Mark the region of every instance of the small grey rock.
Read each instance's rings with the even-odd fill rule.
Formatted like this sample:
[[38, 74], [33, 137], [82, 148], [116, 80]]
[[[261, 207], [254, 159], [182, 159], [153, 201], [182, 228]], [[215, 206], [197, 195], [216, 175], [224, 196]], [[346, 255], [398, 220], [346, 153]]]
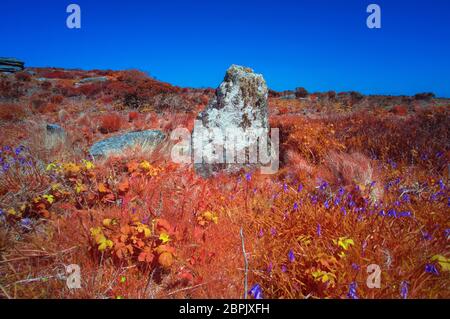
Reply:
[[64, 129], [60, 126], [56, 124], [47, 124], [46, 128], [48, 133], [55, 134], [63, 134], [65, 133]]
[[89, 153], [93, 158], [97, 158], [106, 157], [113, 154], [118, 154], [122, 153], [125, 149], [140, 146], [143, 148], [149, 148], [151, 151], [165, 139], [165, 135], [163, 132], [156, 130], [146, 130], [148, 131], [131, 132], [111, 137], [100, 141], [96, 143], [90, 148]]

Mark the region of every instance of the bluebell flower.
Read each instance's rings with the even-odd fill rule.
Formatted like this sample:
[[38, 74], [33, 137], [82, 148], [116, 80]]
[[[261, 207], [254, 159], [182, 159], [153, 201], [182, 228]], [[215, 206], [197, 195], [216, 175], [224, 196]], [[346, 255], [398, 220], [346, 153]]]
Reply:
[[387, 213], [387, 216], [392, 217], [397, 217], [397, 213], [395, 209], [389, 209]]
[[281, 270], [284, 274], [287, 270], [287, 269], [286, 265], [283, 264], [281, 267]]
[[360, 266], [355, 263], [352, 263], [352, 268], [355, 270], [360, 270]]
[[398, 215], [398, 217], [409, 217], [411, 216], [411, 212], [409, 211], [402, 211], [404, 212], [399, 212]]
[[400, 202], [398, 200], [394, 202], [394, 206], [400, 206]]
[[406, 281], [402, 281], [400, 285], [400, 294], [403, 299], [407, 299], [408, 297], [408, 291], [409, 283]]
[[24, 166], [26, 163], [26, 158], [22, 157], [20, 157], [19, 156], [18, 161], [21, 166]]
[[315, 195], [313, 195], [312, 194], [311, 199], [312, 204], [317, 204], [318, 201], [318, 197]]
[[396, 170], [397, 166], [396, 162], [391, 159], [389, 159], [388, 162], [394, 170], [395, 168]]
[[448, 228], [444, 230], [445, 237], [448, 238], [450, 235], [450, 228]]
[[320, 190], [325, 190], [328, 186], [329, 184], [325, 181], [323, 181], [319, 187]]
[[5, 172], [9, 170], [10, 166], [10, 164], [6, 163], [4, 163], [2, 167], [3, 172]]
[[345, 193], [345, 191], [343, 187], [341, 186], [340, 186], [338, 192], [338, 194], [341, 198]]
[[351, 208], [355, 206], [357, 204], [352, 200], [350, 200], [348, 204], [349, 207]]
[[255, 299], [263, 299], [262, 290], [261, 286], [258, 284], [254, 284], [250, 290], [249, 290], [248, 294]]
[[321, 235], [321, 225], [319, 224], [317, 224], [317, 227], [316, 232], [319, 238]]
[[436, 158], [441, 158], [443, 156], [443, 152], [439, 151], [436, 153]]
[[294, 211], [295, 210], [298, 210], [299, 208], [299, 206], [297, 202], [295, 202], [293, 206]]
[[0, 210], [0, 217], [4, 216], [5, 214], [3, 210], [1, 208]]
[[406, 202], [407, 203], [411, 202], [410, 201], [410, 196], [408, 194], [404, 194], [402, 197], [402, 201]]
[[346, 207], [341, 207], [341, 211], [344, 215], [344, 217], [347, 213], [347, 212], [345, 208]]
[[249, 181], [251, 180], [252, 174], [251, 173], [247, 173], [245, 176], [246, 180]]
[[288, 256], [290, 262], [294, 262], [295, 260], [295, 256], [293, 250], [291, 249], [290, 251], [289, 249]]
[[263, 229], [261, 228], [258, 235], [260, 238], [263, 237], [264, 233]]
[[357, 288], [357, 283], [355, 282], [351, 282], [349, 286], [349, 291], [347, 295], [348, 298], [353, 299], [358, 299], [356, 288]]
[[20, 146], [15, 149], [15, 154], [18, 155], [24, 150], [24, 146]]
[[428, 241], [432, 240], [432, 236], [427, 232], [422, 232], [422, 235], [424, 239]]
[[445, 190], [446, 187], [442, 179], [440, 179], [439, 182], [440, 188], [441, 190]]
[[3, 151], [8, 152], [12, 150], [13, 149], [9, 146], [4, 146], [3, 149]]
[[303, 188], [303, 185], [300, 183], [297, 190], [299, 192], [301, 192]]
[[31, 224], [32, 222], [30, 218], [23, 218], [20, 222], [21, 227], [28, 229], [30, 229]]
[[425, 272], [428, 273], [438, 276], [439, 276], [439, 273], [435, 265], [433, 264], [426, 264], [425, 268]]
[[328, 209], [330, 208], [330, 205], [328, 200], [327, 199], [324, 203], [325, 208]]
[[367, 241], [365, 241], [367, 240], [363, 241], [362, 248], [363, 253], [367, 247]]
[[276, 230], [273, 226], [270, 231], [271, 231], [271, 235], [274, 236], [277, 234]]
[[428, 159], [428, 155], [426, 154], [422, 154], [420, 158], [422, 158], [420, 159], [424, 161]]

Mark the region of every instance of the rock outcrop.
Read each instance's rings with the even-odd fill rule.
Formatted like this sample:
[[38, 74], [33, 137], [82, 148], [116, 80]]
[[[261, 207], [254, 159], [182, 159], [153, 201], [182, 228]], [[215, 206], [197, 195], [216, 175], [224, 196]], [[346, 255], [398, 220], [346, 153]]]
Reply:
[[47, 124], [46, 127], [47, 133], [49, 134], [64, 135], [65, 133], [64, 129], [59, 125], [57, 124]]
[[258, 152], [250, 152], [257, 150], [258, 140], [261, 136], [267, 136], [268, 130], [268, 88], [262, 75], [254, 73], [252, 69], [236, 65], [232, 65], [227, 71], [224, 80], [217, 89], [215, 97], [197, 119], [194, 129], [192, 144], [196, 172], [205, 177], [211, 176], [216, 171], [226, 170], [230, 172], [238, 170], [246, 166], [251, 166], [258, 163]]
[[111, 137], [103, 140], [96, 143], [90, 148], [89, 152], [92, 157], [98, 159], [98, 158], [107, 157], [111, 155], [123, 153], [127, 149], [132, 149], [139, 146], [144, 150], [151, 152], [165, 139], [165, 134], [157, 130], [146, 130], [148, 131], [131, 132]]
[[24, 69], [24, 62], [21, 61], [14, 58], [6, 58], [0, 57], [0, 72], [10, 72], [12, 73], [20, 71]]

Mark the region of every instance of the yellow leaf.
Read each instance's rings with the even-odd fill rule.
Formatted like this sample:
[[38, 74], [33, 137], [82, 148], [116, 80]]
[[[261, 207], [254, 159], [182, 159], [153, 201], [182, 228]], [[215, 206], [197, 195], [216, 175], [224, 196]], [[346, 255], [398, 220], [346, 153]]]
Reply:
[[341, 247], [345, 250], [346, 250], [352, 245], [354, 245], [354, 241], [352, 239], [345, 237], [341, 237], [336, 241], [337, 240], [333, 240], [334, 243]]
[[147, 161], [145, 160], [141, 162], [139, 166], [142, 169], [147, 170], [147, 171], [151, 169], [152, 165]]
[[46, 171], [50, 171], [56, 169], [57, 167], [58, 166], [54, 163], [51, 163], [47, 165], [46, 170]]
[[103, 183], [99, 183], [98, 186], [98, 191], [101, 193], [108, 193], [109, 191], [109, 190], [105, 184]]
[[171, 240], [168, 234], [163, 232], [163, 233], [160, 234], [159, 238], [162, 242], [164, 244], [170, 241]]
[[105, 239], [101, 241], [98, 247], [99, 252], [100, 251], [103, 251], [107, 249], [111, 249], [113, 247], [113, 243], [112, 241], [105, 238]]
[[218, 222], [218, 215], [213, 212], [209, 211], [205, 211], [202, 215], [204, 219], [215, 224], [219, 223]]
[[80, 171], [80, 167], [73, 163], [67, 163], [63, 165], [64, 170], [68, 173], [74, 175], [78, 174]]
[[91, 161], [83, 160], [83, 164], [84, 164], [86, 169], [89, 170], [93, 169], [95, 167], [93, 163]]
[[446, 258], [445, 256], [438, 254], [439, 255], [434, 255], [431, 259], [432, 261], [436, 261], [438, 262], [440, 266], [442, 271], [450, 271], [450, 258]]
[[82, 192], [86, 191], [86, 186], [83, 184], [79, 182], [77, 182], [75, 188], [76, 193], [78, 194]]
[[111, 226], [112, 222], [112, 219], [104, 219], [102, 223], [103, 225], [103, 226], [107, 227]]
[[7, 212], [9, 215], [13, 215], [13, 216], [17, 215], [17, 213], [14, 208], [9, 209]]
[[52, 204], [55, 200], [53, 195], [43, 195], [43, 198], [47, 200], [48, 203]]
[[139, 233], [144, 233], [144, 236], [147, 238], [151, 236], [151, 232], [150, 228], [146, 225], [139, 222], [134, 225]]

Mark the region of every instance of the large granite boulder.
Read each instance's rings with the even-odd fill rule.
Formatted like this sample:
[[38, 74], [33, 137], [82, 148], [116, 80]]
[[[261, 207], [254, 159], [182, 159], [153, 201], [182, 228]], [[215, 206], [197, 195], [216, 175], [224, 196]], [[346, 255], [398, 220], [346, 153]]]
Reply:
[[24, 69], [24, 62], [21, 61], [14, 58], [8, 58], [0, 57], [0, 72], [8, 72], [12, 73], [16, 72], [21, 71]]
[[216, 95], [203, 112], [198, 115], [194, 128], [192, 143], [193, 154], [196, 172], [203, 176], [208, 177], [219, 171], [233, 172], [246, 167], [257, 165], [259, 156], [258, 141], [261, 136], [267, 137], [268, 129], [268, 88], [262, 75], [254, 73], [251, 68], [233, 65], [227, 70], [224, 80], [216, 91]]
[[139, 146], [144, 150], [151, 152], [165, 139], [165, 134], [157, 130], [148, 130], [146, 131], [130, 132], [105, 139], [96, 143], [90, 148], [89, 152], [92, 157], [97, 159], [100, 158], [123, 153], [127, 149], [132, 149]]

